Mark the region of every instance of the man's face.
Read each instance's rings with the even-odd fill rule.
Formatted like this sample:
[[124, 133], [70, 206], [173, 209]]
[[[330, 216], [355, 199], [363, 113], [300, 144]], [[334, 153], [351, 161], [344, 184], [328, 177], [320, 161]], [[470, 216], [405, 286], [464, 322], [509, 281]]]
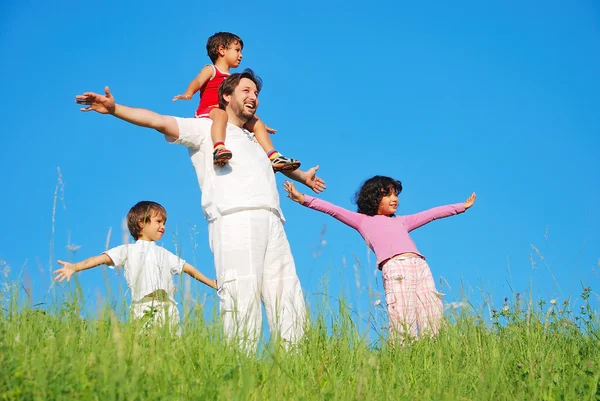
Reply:
[[229, 107], [231, 107], [233, 112], [243, 121], [249, 121], [254, 115], [259, 104], [257, 87], [253, 81], [247, 78], [242, 78], [231, 96], [229, 103]]

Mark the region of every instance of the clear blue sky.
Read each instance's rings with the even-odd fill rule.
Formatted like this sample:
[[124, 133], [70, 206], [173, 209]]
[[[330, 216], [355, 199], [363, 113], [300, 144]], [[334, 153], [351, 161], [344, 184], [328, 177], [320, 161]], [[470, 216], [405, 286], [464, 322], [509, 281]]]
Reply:
[[[163, 245], [174, 251], [177, 242], [184, 257], [212, 277], [214, 272], [195, 174], [184, 148], [167, 145], [158, 133], [127, 125], [111, 117], [80, 113], [73, 97], [84, 91], [100, 91], [109, 84], [118, 102], [179, 116], [192, 116], [198, 101], [171, 103], [173, 95], [183, 92], [191, 78], [209, 61], [205, 51], [206, 38], [217, 31], [233, 31], [245, 41], [243, 67], [253, 68], [264, 80], [259, 116], [278, 131], [273, 140], [282, 153], [301, 160], [304, 168], [318, 164], [328, 187], [322, 198], [350, 209], [352, 196], [362, 181], [375, 174], [391, 175], [403, 182], [399, 213], [411, 213], [434, 206], [462, 201], [474, 190], [479, 200], [466, 214], [434, 222], [414, 232], [413, 238], [427, 258], [437, 282], [443, 277], [448, 301], [461, 300], [461, 285], [473, 302], [481, 301], [480, 290], [491, 294], [496, 304], [513, 291], [547, 299], [578, 296], [582, 283], [600, 291], [600, 220], [600, 163], [600, 5], [593, 1], [533, 3], [463, 1], [455, 4], [388, 2], [212, 2], [209, 8], [198, 2], [149, 2], [12, 2], [1, 5], [0, 27], [3, 127], [0, 138], [3, 224], [0, 256], [11, 268], [10, 278], [23, 280], [32, 287], [34, 301], [48, 301], [49, 277], [56, 258], [82, 259], [103, 252], [111, 228], [110, 247], [122, 243], [122, 220], [131, 205], [144, 198], [162, 203], [170, 213]], [[286, 200], [278, 179], [287, 229], [306, 297], [313, 308], [320, 303], [321, 281], [326, 275], [331, 296], [345, 295], [362, 317], [374, 312], [373, 303], [382, 291], [380, 274], [374, 274], [374, 259], [357, 233], [335, 220]], [[99, 269], [79, 275], [85, 297], [92, 302], [105, 295], [105, 274]], [[63, 175], [64, 199], [58, 199], [54, 225], [52, 219], [58, 166]], [[197, 298], [213, 295], [193, 283], [192, 290]], [[124, 285], [123, 276], [109, 274], [111, 285]], [[69, 242], [81, 247], [74, 255], [67, 252]]]

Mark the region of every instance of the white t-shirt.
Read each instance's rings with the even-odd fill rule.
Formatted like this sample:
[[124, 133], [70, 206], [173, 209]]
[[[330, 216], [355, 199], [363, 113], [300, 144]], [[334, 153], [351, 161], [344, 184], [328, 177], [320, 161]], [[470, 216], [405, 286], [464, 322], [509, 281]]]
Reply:
[[231, 124], [227, 125], [225, 145], [233, 154], [232, 159], [223, 167], [216, 167], [213, 163], [213, 146], [210, 134], [212, 124], [212, 120], [205, 118], [176, 118], [179, 128], [179, 137], [174, 143], [186, 146], [196, 173], [202, 194], [202, 208], [207, 221], [213, 221], [221, 215], [249, 209], [269, 209], [275, 211], [284, 222], [284, 217], [280, 207], [279, 195], [276, 186], [275, 176], [270, 162], [264, 151], [254, 138], [251, 132]]
[[152, 241], [137, 240], [135, 243], [122, 245], [111, 249], [105, 252], [112, 260], [115, 267], [124, 267], [124, 274], [129, 288], [131, 292], [132, 302], [138, 301], [150, 294], [158, 290], [165, 290], [174, 303], [175, 286], [172, 275], [182, 273], [185, 261], [167, 250], [157, 245]]

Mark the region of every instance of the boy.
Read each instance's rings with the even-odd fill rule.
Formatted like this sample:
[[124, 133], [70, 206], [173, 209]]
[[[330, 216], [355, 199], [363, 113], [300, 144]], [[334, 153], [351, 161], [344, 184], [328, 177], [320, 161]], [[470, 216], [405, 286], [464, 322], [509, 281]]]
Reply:
[[70, 281], [71, 276], [76, 272], [89, 269], [104, 264], [112, 268], [123, 266], [126, 280], [131, 293], [132, 302], [131, 306], [133, 317], [137, 319], [147, 316], [152, 316], [152, 320], [160, 324], [169, 323], [170, 327], [176, 330], [179, 324], [179, 314], [174, 296], [175, 288], [172, 275], [184, 272], [201, 282], [212, 288], [217, 289], [217, 281], [209, 279], [192, 266], [182, 259], [163, 248], [155, 244], [164, 234], [167, 213], [163, 206], [155, 202], [147, 201], [141, 201], [132, 207], [127, 216], [127, 222], [130, 233], [136, 242], [115, 247], [99, 255], [74, 264], [58, 260], [63, 267], [53, 272], [57, 276], [53, 279], [61, 282], [65, 280]]
[[[199, 91], [201, 97], [199, 106], [195, 114], [195, 118], [210, 118], [213, 122], [211, 129], [211, 136], [213, 143], [213, 160], [216, 165], [221, 166], [225, 165], [232, 157], [232, 152], [225, 147], [226, 128], [228, 120], [226, 111], [220, 108], [218, 90], [220, 85], [230, 74], [230, 69], [238, 67], [242, 59], [243, 40], [238, 36], [228, 32], [217, 32], [208, 39], [206, 47], [208, 55], [213, 64], [206, 65], [190, 83], [185, 93], [174, 97], [172, 101], [183, 100], [191, 100], [194, 94]], [[301, 163], [297, 160], [285, 157], [276, 150], [269, 136], [276, 131], [266, 126], [259, 118], [253, 117], [244, 127], [254, 133], [255, 137], [265, 152], [271, 163], [274, 171], [292, 171], [298, 169]]]

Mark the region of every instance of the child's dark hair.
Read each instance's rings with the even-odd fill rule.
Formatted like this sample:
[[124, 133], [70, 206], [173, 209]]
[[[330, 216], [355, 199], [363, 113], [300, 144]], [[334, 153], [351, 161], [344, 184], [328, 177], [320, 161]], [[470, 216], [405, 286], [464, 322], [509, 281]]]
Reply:
[[157, 215], [161, 215], [166, 223], [167, 217], [167, 213], [164, 207], [156, 202], [148, 201], [140, 201], [129, 210], [127, 217], [127, 224], [131, 235], [136, 240], [140, 237], [142, 226], [150, 221], [152, 216]]
[[383, 197], [395, 192], [396, 196], [400, 194], [402, 190], [402, 183], [399, 181], [389, 177], [383, 176], [375, 176], [366, 180], [355, 194], [355, 202], [358, 208], [357, 212], [371, 216], [377, 215], [378, 209], [381, 201]]
[[218, 32], [208, 38], [206, 45], [207, 53], [212, 62], [215, 63], [219, 56], [219, 47], [222, 46], [226, 48], [237, 41], [243, 50], [243, 40], [238, 36], [232, 33], [226, 32]]
[[261, 78], [256, 75], [252, 70], [247, 68], [243, 72], [239, 73], [235, 73], [228, 76], [220, 85], [218, 90], [219, 102], [219, 107], [222, 109], [226, 109], [227, 103], [224, 99], [224, 95], [231, 95], [239, 84], [241, 79], [245, 78], [249, 79], [255, 83], [258, 92], [260, 92], [262, 87], [262, 82]]

